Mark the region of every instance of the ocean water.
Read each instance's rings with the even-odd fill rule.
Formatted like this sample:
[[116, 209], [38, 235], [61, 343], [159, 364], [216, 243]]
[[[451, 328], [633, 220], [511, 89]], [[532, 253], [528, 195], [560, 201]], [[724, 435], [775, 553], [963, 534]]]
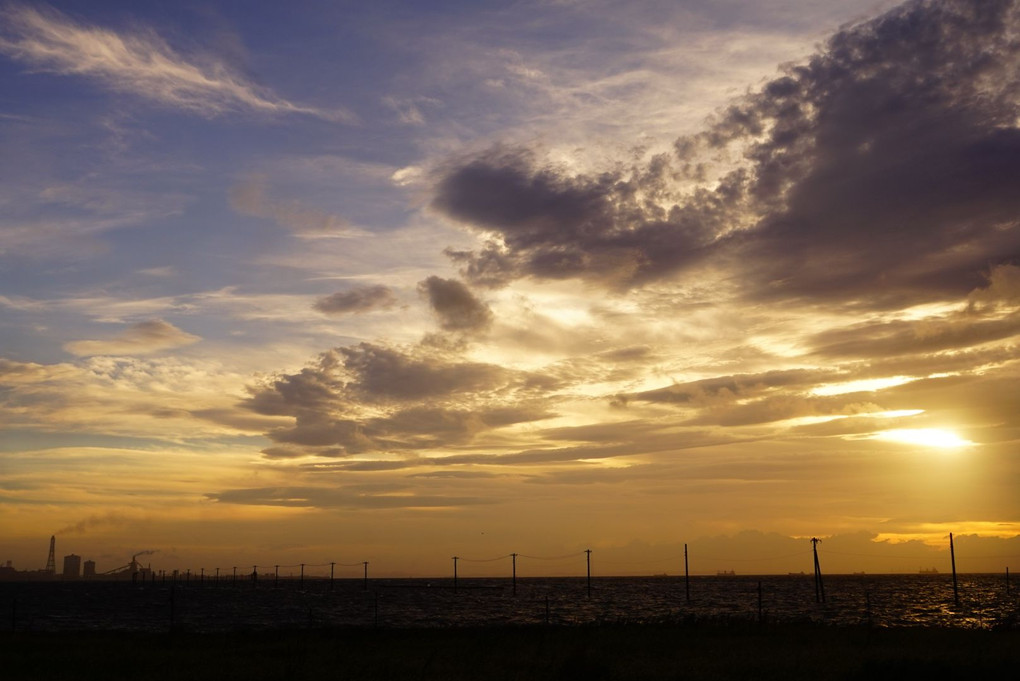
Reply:
[[688, 588], [683, 577], [593, 578], [590, 583], [584, 578], [518, 578], [515, 589], [511, 579], [460, 579], [455, 587], [452, 579], [315, 580], [265, 580], [255, 585], [246, 581], [191, 581], [187, 583], [77, 582], [0, 582], [0, 630], [129, 630], [159, 632], [175, 628], [201, 632], [270, 630], [306, 627], [432, 627], [555, 624], [745, 622], [786, 623], [809, 622], [837, 625], [889, 627], [926, 626], [969, 628], [1017, 628], [1020, 624], [1020, 593], [1015, 585], [1009, 592], [1004, 575], [960, 575], [958, 581], [959, 606], [955, 602], [951, 575], [867, 575], [825, 576], [824, 603], [818, 603], [812, 575], [691, 577]]

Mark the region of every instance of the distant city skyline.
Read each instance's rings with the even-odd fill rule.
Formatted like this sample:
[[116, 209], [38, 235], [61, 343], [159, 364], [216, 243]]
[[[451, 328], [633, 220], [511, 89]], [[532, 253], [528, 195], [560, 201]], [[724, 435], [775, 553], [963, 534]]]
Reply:
[[[812, 572], [809, 538], [818, 537], [825, 572], [909, 572], [947, 565], [947, 536], [955, 534], [961, 571], [998, 572], [1020, 563], [1020, 84], [1020, 6], [1016, 0], [701, 0], [339, 1], [167, 3], [161, 0], [0, 0], [0, 561], [40, 570], [47, 537], [105, 571], [147, 550], [162, 570], [367, 560], [379, 576], [446, 575], [453, 555], [494, 562], [463, 563], [465, 574], [505, 571], [505, 555], [568, 556], [590, 549], [596, 575], [677, 573], [684, 543], [699, 574]], [[577, 575], [577, 564], [523, 562], [521, 571]]]

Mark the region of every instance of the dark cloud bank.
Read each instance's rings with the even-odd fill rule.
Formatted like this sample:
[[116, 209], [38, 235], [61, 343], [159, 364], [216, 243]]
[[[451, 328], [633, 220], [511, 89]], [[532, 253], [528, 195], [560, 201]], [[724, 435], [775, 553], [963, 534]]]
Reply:
[[[720, 113], [703, 134], [677, 140], [674, 151], [640, 167], [610, 170], [600, 175], [572, 175], [541, 163], [526, 150], [497, 148], [448, 170], [438, 181], [433, 208], [492, 237], [482, 251], [449, 253], [473, 283], [494, 286], [522, 277], [587, 279], [614, 287], [632, 287], [651, 280], [695, 274], [703, 267], [737, 272], [746, 298], [854, 302], [866, 297], [872, 306], [892, 306], [962, 295], [982, 284], [993, 266], [1015, 261], [1020, 253], [1020, 131], [1018, 127], [1018, 8], [1004, 0], [949, 0], [908, 3], [875, 20], [840, 31], [827, 42], [824, 50]], [[740, 163], [715, 185], [681, 194], [676, 188], [704, 171], [698, 160], [725, 152], [739, 155]]]

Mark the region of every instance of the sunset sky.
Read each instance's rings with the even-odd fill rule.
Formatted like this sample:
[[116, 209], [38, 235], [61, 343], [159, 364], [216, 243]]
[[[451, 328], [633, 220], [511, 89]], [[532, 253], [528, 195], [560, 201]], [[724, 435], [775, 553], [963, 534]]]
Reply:
[[505, 573], [508, 553], [523, 553], [517, 574], [583, 574], [586, 548], [596, 575], [680, 573], [685, 542], [696, 574], [810, 571], [813, 535], [827, 572], [947, 570], [950, 531], [962, 571], [1000, 571], [1020, 561], [1020, 2], [961, 0], [898, 3], [873, 0], [413, 0], [276, 2], [69, 0], [0, 3], [0, 561], [40, 570], [53, 533], [59, 557], [73, 551], [107, 571], [143, 551], [157, 570], [333, 562], [395, 576], [446, 575], [459, 554], [461, 576]]

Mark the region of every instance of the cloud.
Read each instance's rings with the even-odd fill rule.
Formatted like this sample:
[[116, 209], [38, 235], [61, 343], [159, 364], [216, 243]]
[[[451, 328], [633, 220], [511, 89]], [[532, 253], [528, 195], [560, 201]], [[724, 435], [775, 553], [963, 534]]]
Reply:
[[[113, 231], [142, 225], [181, 213], [186, 202], [182, 197], [171, 192], [142, 192], [118, 194], [99, 186], [82, 186], [81, 191], [103, 196], [103, 201], [83, 202], [77, 205], [70, 201], [56, 201], [43, 191], [38, 191], [36, 200], [14, 196], [17, 192], [11, 191], [8, 196], [0, 197], [7, 206], [17, 206], [0, 219], [0, 256], [27, 256], [33, 258], [47, 258], [78, 259], [106, 252], [108, 247], [99, 240], [100, 236]], [[81, 211], [80, 215], [70, 216], [66, 214], [68, 206]], [[37, 187], [20, 187], [20, 192], [37, 191]]]
[[294, 104], [251, 82], [221, 61], [209, 56], [199, 57], [180, 54], [152, 29], [146, 29], [120, 33], [110, 29], [81, 23], [52, 8], [12, 4], [3, 8], [4, 28], [0, 34], [0, 51], [38, 70], [57, 74], [88, 77], [113, 90], [134, 95], [165, 106], [208, 117], [240, 112], [268, 115], [304, 114], [337, 121], [352, 121], [354, 116], [344, 111], [330, 111]]
[[317, 362], [294, 374], [283, 375], [251, 389], [251, 396], [243, 402], [245, 408], [265, 416], [291, 416], [294, 425], [273, 429], [266, 434], [277, 444], [265, 453], [271, 458], [295, 458], [300, 450], [305, 455], [340, 457], [369, 452], [405, 452], [438, 448], [471, 442], [478, 436], [516, 425], [552, 417], [551, 406], [540, 399], [556, 382], [544, 377], [483, 363], [454, 360], [419, 347], [405, 351], [362, 342], [359, 346], [338, 348], [322, 354]]
[[222, 503], [253, 505], [297, 507], [390, 509], [395, 508], [439, 508], [477, 505], [491, 503], [492, 499], [464, 496], [445, 496], [393, 493], [368, 493], [339, 489], [308, 487], [275, 487], [269, 488], [235, 489], [207, 495], [211, 500]]
[[464, 275], [479, 284], [502, 284], [518, 277], [558, 278], [583, 277], [600, 279], [606, 282], [632, 282], [644, 270], [656, 267], [652, 259], [670, 259], [675, 266], [685, 253], [693, 253], [706, 244], [710, 235], [704, 222], [678, 216], [674, 224], [666, 221], [667, 215], [653, 204], [662, 198], [650, 190], [656, 185], [668, 192], [661, 179], [646, 178], [646, 194], [638, 194], [635, 176], [616, 169], [597, 176], [570, 176], [553, 167], [540, 167], [532, 154], [524, 150], [497, 148], [449, 171], [438, 183], [432, 203], [433, 208], [453, 218], [486, 231], [493, 239], [479, 254], [450, 252], [456, 261], [466, 264]]
[[188, 333], [161, 319], [153, 319], [143, 322], [137, 323], [118, 336], [110, 339], [102, 340], [83, 340], [66, 343], [64, 349], [78, 356], [113, 355], [145, 355], [186, 346], [199, 341], [200, 337]]
[[422, 105], [433, 106], [441, 105], [439, 101], [435, 99], [427, 97], [401, 98], [393, 96], [387, 96], [383, 98], [383, 103], [395, 111], [401, 124], [411, 126], [424, 126], [426, 123], [425, 117], [422, 111]]
[[[854, 361], [842, 361], [829, 368], [770, 371], [757, 374], [726, 375], [614, 396], [611, 403], [652, 424], [657, 423], [642, 407], [653, 407], [652, 417], [665, 407], [674, 414], [669, 424], [686, 429], [724, 428], [742, 436], [750, 433], [736, 429], [753, 426], [769, 426], [775, 433], [786, 431], [795, 436], [837, 437], [858, 433], [864, 434], [901, 426], [938, 425], [946, 423], [969, 423], [985, 442], [1004, 441], [1014, 436], [1007, 416], [1016, 401], [1006, 386], [1013, 379], [1015, 350], [1010, 346], [995, 349], [983, 348], [980, 342], [977, 348], [967, 351], [957, 348], [932, 353], [921, 347], [913, 357], [872, 360], [864, 356]], [[655, 433], [636, 419], [629, 428], [643, 442]], [[841, 393], [815, 392], [822, 386], [856, 386]], [[608, 440], [612, 437], [595, 429], [590, 441]], [[892, 387], [883, 384], [884, 379], [898, 376]], [[583, 436], [584, 430], [573, 433], [565, 431], [567, 437]], [[545, 432], [543, 437], [554, 440], [554, 433]]]
[[477, 332], [486, 330], [491, 324], [493, 315], [489, 307], [475, 297], [465, 284], [459, 281], [450, 279], [444, 279], [437, 276], [431, 276], [419, 283], [419, 291], [428, 298], [431, 307], [439, 319], [440, 326], [444, 331]]
[[320, 312], [331, 315], [358, 314], [375, 310], [388, 309], [394, 306], [397, 300], [391, 289], [381, 285], [361, 286], [346, 291], [335, 293], [317, 300], [314, 304], [314, 308]]
[[0, 358], [0, 385], [11, 386], [35, 384], [74, 378], [78, 374], [78, 370], [69, 364], [47, 365], [35, 363], [19, 362], [5, 358]]
[[754, 255], [754, 282], [768, 287], [761, 296], [790, 295], [820, 299], [870, 295], [877, 304], [900, 304], [967, 292], [979, 283], [988, 265], [1009, 261], [1019, 248], [1016, 214], [1020, 200], [1012, 189], [1020, 178], [1020, 133], [1015, 126], [1016, 79], [1020, 53], [1011, 38], [1019, 21], [1014, 3], [962, 1], [910, 3], [878, 19], [832, 37], [825, 52], [766, 87], [739, 111], [768, 129], [765, 139], [748, 148], [757, 173], [748, 189], [760, 205], [770, 207], [755, 231], [733, 249], [739, 255]]
[[95, 443], [99, 446], [123, 447], [125, 437], [132, 443], [182, 441], [197, 443], [206, 437], [214, 440], [219, 451], [225, 451], [225, 438], [245, 438], [288, 423], [288, 419], [254, 414], [249, 410], [236, 407], [246, 374], [242, 375], [229, 371], [216, 361], [167, 353], [153, 356], [99, 355], [59, 364], [39, 364], [0, 359], [0, 429], [10, 436], [3, 443], [13, 447], [31, 446], [40, 437], [47, 442]]
[[846, 328], [838, 328], [820, 332], [810, 339], [815, 348], [814, 354], [820, 357], [840, 359], [878, 356], [886, 358], [897, 355], [910, 355], [959, 349], [1008, 339], [1020, 334], [1020, 314], [1014, 313], [1002, 319], [976, 319], [963, 315], [955, 315], [947, 318], [918, 321], [883, 321], [864, 323]]
[[862, 304], [878, 309], [962, 295], [980, 285], [987, 268], [1009, 263], [1020, 255], [1020, 193], [1020, 131], [1016, 126], [1020, 49], [1011, 38], [1020, 24], [1016, 4], [1002, 0], [945, 0], [909, 3], [874, 20], [845, 28], [828, 40], [822, 51], [720, 112], [703, 133], [679, 139], [672, 154], [581, 175], [524, 149], [498, 147], [440, 170], [431, 205], [439, 213], [467, 225], [488, 241], [479, 250], [450, 252], [469, 282], [498, 286], [518, 278], [580, 278], [612, 288], [627, 288], [675, 277], [685, 281], [729, 275], [747, 300], [800, 299]]
[[346, 385], [346, 390], [355, 392], [360, 399], [374, 402], [393, 400], [404, 401], [444, 397], [460, 392], [498, 389], [515, 379], [514, 372], [489, 364], [474, 362], [449, 361], [442, 357], [412, 354], [368, 343], [362, 343], [357, 346], [337, 349], [338, 358], [342, 358], [344, 367], [354, 380]]
[[254, 414], [249, 410], [234, 406], [192, 409], [187, 412], [191, 416], [228, 427], [234, 431], [264, 432], [268, 429], [282, 424], [283, 419], [276, 417]]
[[350, 222], [339, 216], [304, 206], [298, 201], [279, 200], [269, 197], [267, 189], [267, 181], [264, 177], [256, 176], [232, 188], [230, 192], [230, 204], [233, 209], [241, 214], [273, 220], [279, 225], [300, 236], [313, 237], [347, 237], [364, 235], [364, 231], [352, 226]]
[[662, 403], [684, 404], [709, 401], [720, 398], [731, 399], [744, 399], [779, 388], [785, 389], [812, 386], [836, 376], [837, 372], [829, 370], [799, 370], [771, 371], [760, 374], [728, 376], [720, 376], [626, 395], [627, 399]]
[[974, 290], [971, 294], [969, 312], [984, 312], [1005, 309], [1015, 309], [1020, 308], [1020, 266], [1013, 264], [1004, 264], [992, 268], [987, 277], [987, 285]]

